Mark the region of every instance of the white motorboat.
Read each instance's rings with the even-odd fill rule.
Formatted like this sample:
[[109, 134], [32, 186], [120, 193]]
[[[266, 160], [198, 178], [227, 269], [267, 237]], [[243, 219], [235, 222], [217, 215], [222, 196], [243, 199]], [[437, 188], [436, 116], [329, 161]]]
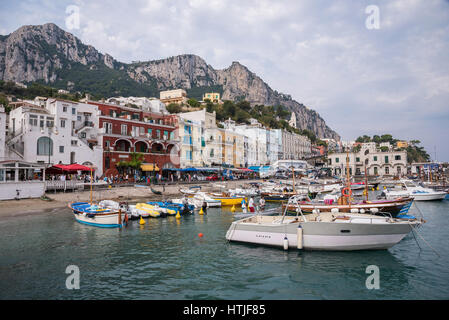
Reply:
[[[388, 249], [402, 240], [412, 229], [420, 226], [425, 221], [414, 219], [399, 219], [388, 217], [354, 213], [340, 213], [328, 212], [305, 215], [298, 208], [296, 216], [286, 216], [286, 211], [281, 215], [272, 216], [256, 215], [233, 222], [226, 233], [226, 240], [282, 247], [286, 249], [290, 248], [310, 250], [328, 250], [332, 251], [351, 250]], [[293, 197], [289, 199], [289, 204], [293, 204], [297, 201]]]
[[221, 207], [221, 201], [219, 200], [214, 199], [204, 192], [199, 192], [192, 198], [199, 203], [200, 203], [199, 207], [201, 207], [203, 202], [206, 202], [208, 207]]
[[259, 190], [255, 188], [249, 188], [251, 189], [243, 188], [236, 188], [234, 189], [230, 189], [229, 192], [231, 195], [232, 196], [248, 196], [246, 197], [254, 196], [258, 196], [259, 194]]
[[426, 188], [418, 185], [411, 180], [400, 180], [395, 183], [394, 188], [388, 188], [382, 192], [386, 199], [392, 199], [400, 197], [412, 197], [416, 201], [421, 201], [440, 200], [444, 199], [447, 194], [445, 191], [437, 191], [431, 188]]

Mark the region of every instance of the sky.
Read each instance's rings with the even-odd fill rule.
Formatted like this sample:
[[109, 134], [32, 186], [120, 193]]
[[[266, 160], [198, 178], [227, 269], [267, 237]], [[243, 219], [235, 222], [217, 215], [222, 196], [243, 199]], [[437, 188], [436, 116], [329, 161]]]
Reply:
[[0, 34], [7, 35], [23, 25], [36, 25], [51, 22], [72, 33], [84, 42], [122, 62], [147, 61], [188, 53], [200, 56], [215, 69], [227, 68], [234, 61], [239, 61], [263, 79], [272, 89], [291, 95], [293, 99], [317, 111], [331, 128], [341, 135], [342, 140], [354, 140], [360, 135], [391, 134], [397, 139], [420, 140], [433, 160], [449, 162], [449, 0], [394, 0], [390, 1], [340, 0], [279, 1], [267, 0], [130, 0], [124, 1], [88, 0], [52, 1], [46, 0], [0, 1]]

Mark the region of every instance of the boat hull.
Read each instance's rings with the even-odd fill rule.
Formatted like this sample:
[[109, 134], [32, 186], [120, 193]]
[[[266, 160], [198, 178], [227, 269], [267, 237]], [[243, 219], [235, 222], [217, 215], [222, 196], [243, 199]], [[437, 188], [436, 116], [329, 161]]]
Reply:
[[298, 248], [298, 228], [302, 227], [302, 249], [309, 250], [343, 251], [362, 250], [384, 250], [393, 246], [403, 239], [411, 230], [412, 227], [408, 224], [392, 224], [372, 225], [365, 223], [337, 223], [315, 222], [297, 222], [286, 224], [271, 225], [257, 224], [239, 224], [237, 220], [231, 226], [226, 235], [226, 240], [280, 247], [284, 247], [284, 238], [287, 237], [289, 248]]
[[432, 201], [443, 200], [447, 194], [447, 193], [443, 192], [427, 193], [393, 193], [389, 192], [391, 193], [385, 193], [387, 199], [391, 199], [397, 197], [398, 197], [398, 195], [411, 197], [416, 201]]
[[[366, 212], [372, 212], [374, 208], [377, 212], [383, 212], [390, 213], [393, 217], [400, 213], [402, 208], [410, 203], [411, 199], [408, 200], [401, 202], [379, 202], [352, 204], [351, 206], [347, 205], [342, 205], [334, 204], [330, 205], [320, 204], [300, 204], [301, 211], [305, 214], [312, 213], [314, 209], [317, 210], [317, 208], [321, 212], [331, 212], [332, 209], [338, 209], [339, 212], [349, 213], [355, 209], [359, 211], [363, 209]], [[292, 213], [296, 214], [296, 206], [290, 205], [287, 210], [288, 213]], [[283, 206], [283, 210], [286, 208]]]
[[92, 226], [106, 228], [121, 228], [123, 225], [123, 221], [125, 214], [120, 212], [114, 211], [108, 209], [101, 212], [95, 213], [87, 209], [90, 204], [86, 203], [72, 203], [74, 204], [69, 204], [69, 208], [71, 208], [73, 212], [76, 221], [80, 223]]
[[237, 205], [241, 205], [241, 204], [244, 199], [246, 203], [247, 202], [247, 198], [241, 197], [232, 198], [218, 197], [213, 197], [214, 200], [218, 200], [221, 202], [221, 206], [228, 206]]

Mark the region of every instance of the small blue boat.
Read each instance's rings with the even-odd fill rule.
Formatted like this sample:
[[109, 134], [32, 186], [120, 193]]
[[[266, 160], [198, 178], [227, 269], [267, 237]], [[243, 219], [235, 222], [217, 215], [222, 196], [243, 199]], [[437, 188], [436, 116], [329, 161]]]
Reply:
[[162, 208], [169, 209], [167, 210], [172, 210], [175, 212], [174, 214], [180, 213], [178, 214], [182, 215], [189, 214], [194, 212], [194, 206], [192, 205], [187, 205], [187, 209], [183, 204], [174, 203], [170, 201], [153, 201], [151, 202], [147, 202], [147, 204], [154, 205], [156, 205]]

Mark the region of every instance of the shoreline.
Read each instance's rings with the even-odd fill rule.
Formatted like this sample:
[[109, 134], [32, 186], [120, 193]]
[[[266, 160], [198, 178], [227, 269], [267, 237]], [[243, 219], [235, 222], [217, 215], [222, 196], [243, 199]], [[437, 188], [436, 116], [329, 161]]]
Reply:
[[[204, 182], [185, 184], [166, 185], [164, 195], [157, 195], [152, 192], [150, 187], [157, 191], [163, 191], [163, 185], [153, 185], [145, 187], [125, 186], [114, 186], [110, 189], [95, 190], [91, 199], [95, 202], [107, 199], [117, 201], [137, 202], [142, 200], [149, 201], [154, 201], [166, 199], [179, 198], [182, 196], [178, 189], [200, 185], [202, 191], [208, 192], [213, 191], [219, 191], [215, 184], [222, 184], [226, 185], [226, 190], [251, 182], [261, 182], [261, 179], [253, 179], [251, 180], [217, 181], [205, 183]], [[18, 217], [42, 215], [53, 212], [57, 210], [67, 208], [68, 203], [76, 201], [85, 202], [90, 202], [90, 191], [75, 191], [71, 192], [44, 193], [44, 196], [52, 200], [44, 200], [40, 198], [34, 198], [15, 200], [4, 200], [0, 201], [0, 221]]]

